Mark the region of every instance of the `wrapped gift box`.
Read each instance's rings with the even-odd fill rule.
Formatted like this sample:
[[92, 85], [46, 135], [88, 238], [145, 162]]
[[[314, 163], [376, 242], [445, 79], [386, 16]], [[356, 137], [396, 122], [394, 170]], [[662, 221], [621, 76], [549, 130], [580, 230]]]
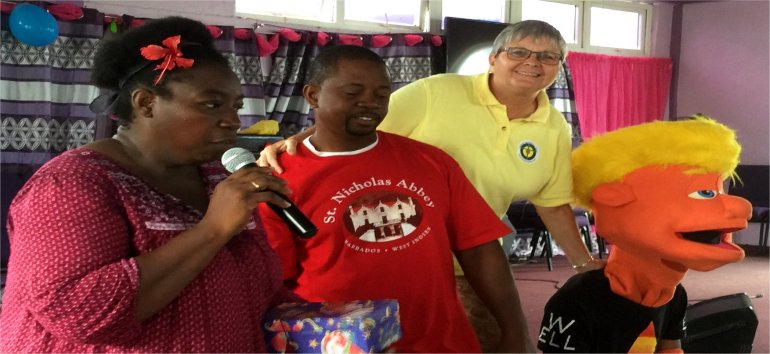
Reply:
[[381, 352], [401, 337], [401, 331], [399, 321], [399, 308], [397, 300], [362, 300], [349, 302], [325, 303], [288, 303], [282, 304], [271, 310], [265, 315], [264, 326], [265, 338], [270, 351], [274, 353], [364, 353]]

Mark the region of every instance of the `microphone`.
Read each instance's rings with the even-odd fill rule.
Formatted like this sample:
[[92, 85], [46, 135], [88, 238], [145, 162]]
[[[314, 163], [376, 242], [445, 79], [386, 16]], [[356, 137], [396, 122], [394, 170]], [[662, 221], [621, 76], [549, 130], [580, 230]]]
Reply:
[[[294, 203], [285, 196], [279, 193], [274, 192], [290, 204], [288, 208], [282, 208], [267, 202], [267, 204], [290, 228], [290, 229], [300, 237], [304, 239], [310, 238], [316, 234], [318, 230], [316, 226], [312, 223]], [[235, 147], [226, 151], [221, 158], [221, 162], [226, 169], [232, 173], [244, 167], [257, 167], [256, 160], [253, 154], [244, 148]]]

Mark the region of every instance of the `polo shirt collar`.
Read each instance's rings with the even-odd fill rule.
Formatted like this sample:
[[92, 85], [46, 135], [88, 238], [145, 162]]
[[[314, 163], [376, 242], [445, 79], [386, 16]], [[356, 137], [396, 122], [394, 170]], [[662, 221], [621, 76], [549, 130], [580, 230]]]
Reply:
[[489, 73], [486, 73], [477, 75], [473, 78], [473, 91], [475, 94], [475, 98], [479, 104], [484, 105], [499, 105], [501, 104], [493, 94], [489, 86]]
[[[478, 104], [487, 106], [496, 105], [502, 105], [492, 93], [488, 83], [489, 81], [489, 73], [477, 74], [473, 79], [473, 89], [475, 93], [475, 98]], [[538, 107], [535, 112], [524, 120], [539, 122], [545, 122], [548, 118], [550, 110], [550, 101], [544, 89], [538, 93]]]

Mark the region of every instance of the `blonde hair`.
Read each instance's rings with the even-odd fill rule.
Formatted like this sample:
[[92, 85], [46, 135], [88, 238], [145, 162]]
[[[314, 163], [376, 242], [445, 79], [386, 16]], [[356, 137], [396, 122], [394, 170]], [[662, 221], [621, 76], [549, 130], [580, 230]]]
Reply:
[[738, 163], [741, 147], [737, 141], [733, 130], [704, 115], [694, 115], [691, 120], [677, 121], [658, 121], [620, 129], [594, 138], [575, 149], [572, 154], [573, 185], [577, 203], [587, 208], [592, 208], [591, 195], [596, 187], [601, 184], [621, 181], [628, 174], [642, 167], [654, 165], [664, 166], [671, 165], [681, 165], [690, 168], [685, 172], [692, 174], [719, 173], [723, 179], [733, 176], [734, 170]]

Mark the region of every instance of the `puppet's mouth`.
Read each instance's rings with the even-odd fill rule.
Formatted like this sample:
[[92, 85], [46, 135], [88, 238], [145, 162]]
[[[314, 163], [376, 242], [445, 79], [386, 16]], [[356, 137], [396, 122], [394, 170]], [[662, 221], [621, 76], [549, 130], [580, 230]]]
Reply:
[[685, 232], [681, 233], [682, 237], [690, 241], [707, 244], [711, 244], [715, 245], [720, 243], [723, 235], [723, 231], [717, 230], [703, 230], [705, 231]]

